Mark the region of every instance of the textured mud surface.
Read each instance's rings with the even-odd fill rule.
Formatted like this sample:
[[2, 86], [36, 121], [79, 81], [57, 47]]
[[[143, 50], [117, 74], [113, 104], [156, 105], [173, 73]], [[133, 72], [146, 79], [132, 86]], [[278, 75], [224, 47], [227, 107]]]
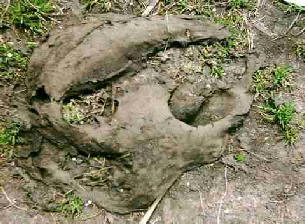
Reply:
[[[196, 166], [213, 162], [220, 157], [229, 129], [240, 125], [244, 115], [248, 112], [253, 98], [248, 92], [250, 85], [250, 74], [256, 69], [246, 57], [227, 66], [225, 79], [219, 80], [213, 77], [208, 73], [202, 76], [201, 71], [209, 68], [201, 66], [200, 62], [187, 57], [199, 58], [200, 50], [204, 44], [227, 38], [229, 34], [225, 28], [207, 21], [186, 17], [170, 16], [166, 19], [163, 17], [122, 19], [117, 21], [91, 22], [69, 27], [65, 31], [55, 32], [41, 48], [35, 51], [31, 60], [29, 84], [31, 105], [40, 123], [35, 120], [30, 121], [33, 126], [32, 130], [36, 130], [54, 145], [42, 144], [41, 150], [25, 164], [20, 164], [33, 179], [39, 180], [38, 186], [30, 186], [32, 199], [46, 208], [53, 201], [47, 195], [42, 195], [38, 187], [52, 186], [65, 192], [72, 186], [84, 200], [90, 200], [108, 210], [123, 213], [145, 208], [166, 191], [183, 172]], [[76, 101], [95, 106], [95, 110], [86, 109], [90, 122], [71, 125], [64, 120], [66, 113], [63, 106]], [[200, 70], [189, 72], [190, 68]]]
[[[113, 55], [121, 53], [120, 60], [104, 60], [103, 54], [95, 53], [89, 64], [82, 56], [84, 49], [76, 47], [83, 44], [93, 52], [111, 48], [112, 43], [95, 47], [87, 41], [95, 38], [98, 43], [103, 29], [109, 30], [124, 26], [134, 17], [130, 16], [104, 15], [98, 20], [93, 19], [78, 26], [68, 26], [67, 33], [55, 31], [32, 58], [32, 78], [29, 83], [31, 108], [27, 108], [28, 102], [24, 98], [24, 85], [7, 86], [1, 83], [0, 106], [0, 118], [14, 114], [26, 123], [21, 135], [28, 140], [28, 144], [16, 147], [17, 160], [7, 165], [0, 157], [0, 184], [4, 191], [0, 192], [0, 223], [103, 223], [118, 224], [137, 223], [151, 202], [171, 185], [173, 180], [178, 179], [167, 192], [150, 221], [155, 224], [189, 223], [193, 224], [206, 223], [287, 223], [300, 224], [305, 223], [304, 210], [305, 178], [304, 129], [300, 134], [297, 145], [289, 146], [284, 143], [277, 127], [262, 120], [256, 101], [252, 102], [250, 82], [254, 71], [261, 67], [279, 65], [289, 65], [294, 69], [295, 89], [275, 97], [280, 101], [284, 99], [295, 101], [299, 118], [304, 119], [305, 98], [304, 61], [295, 57], [294, 48], [296, 41], [304, 39], [304, 34], [293, 38], [283, 37], [273, 39], [285, 33], [297, 15], [288, 15], [278, 10], [268, 0], [256, 11], [256, 18], [248, 20], [249, 29], [253, 38], [253, 50], [248, 56], [233, 60], [231, 64], [224, 64], [225, 75], [222, 79], [211, 77], [211, 68], [201, 63], [200, 54], [205, 45], [228, 37], [227, 30], [209, 26], [210, 33], [199, 33], [195, 39], [189, 38], [193, 27], [196, 34], [197, 25], [205, 22], [186, 20], [187, 28], [180, 22], [174, 35], [169, 35], [167, 25], [156, 28], [164, 31], [148, 40], [148, 45], [141, 43], [134, 49], [135, 42], [125, 45], [115, 41], [116, 51]], [[85, 207], [83, 216], [71, 221], [59, 213], [43, 212], [37, 209], [53, 210], [64, 194], [71, 190], [83, 197], [85, 202], [93, 199], [95, 205]], [[133, 36], [147, 38], [142, 29], [151, 21], [138, 18], [135, 23], [141, 23], [141, 33]], [[105, 211], [102, 207], [119, 212], [138, 211], [121, 217]], [[245, 162], [236, 162], [234, 155], [245, 154]], [[300, 27], [292, 27], [293, 34], [300, 32]], [[211, 136], [208, 141], [202, 141], [202, 136]], [[161, 16], [154, 23], [163, 24]], [[106, 34], [107, 38], [113, 38], [112, 32]], [[64, 80], [66, 74], [76, 74]], [[65, 39], [69, 39], [68, 44], [61, 44]], [[73, 70], [77, 65], [84, 69]], [[232, 125], [240, 128], [229, 129]], [[78, 35], [70, 36], [75, 31]], [[191, 168], [208, 163], [198, 168]]]

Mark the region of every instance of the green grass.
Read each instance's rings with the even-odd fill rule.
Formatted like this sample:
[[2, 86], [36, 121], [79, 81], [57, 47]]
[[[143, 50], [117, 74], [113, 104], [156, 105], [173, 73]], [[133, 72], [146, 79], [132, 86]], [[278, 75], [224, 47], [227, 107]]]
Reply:
[[19, 135], [20, 131], [21, 125], [19, 122], [15, 122], [13, 121], [5, 128], [0, 132], [0, 145], [13, 145], [17, 144], [22, 143], [22, 137], [21, 139]]
[[215, 65], [212, 66], [211, 75], [217, 78], [222, 78], [224, 75], [224, 68], [221, 66], [217, 65], [213, 66]]
[[6, 26], [11, 28], [13, 26], [26, 32], [26, 33], [37, 34], [41, 34], [48, 30], [48, 23], [52, 18], [52, 13], [56, 12], [56, 6], [53, 1], [49, 0], [13, 0], [7, 9], [3, 4], [1, 7], [1, 11], [2, 15], [1, 22], [1, 26], [4, 27]]
[[237, 162], [244, 162], [246, 158], [245, 155], [241, 154], [237, 154], [239, 155], [235, 155], [234, 158]]
[[0, 44], [0, 78], [5, 79], [11, 80], [22, 76], [22, 73], [26, 71], [27, 67], [27, 64], [29, 60], [28, 55], [27, 55], [19, 50], [14, 49], [12, 43], [4, 43]]
[[286, 102], [277, 106], [274, 100], [274, 96], [283, 91], [292, 86], [292, 75], [293, 69], [289, 66], [276, 66], [274, 67], [268, 67], [262, 68], [255, 72], [253, 76], [254, 83], [253, 87], [256, 94], [257, 95], [256, 100], [262, 104], [263, 102], [263, 106], [259, 106], [260, 113], [266, 121], [273, 123], [278, 125], [283, 135], [285, 141], [289, 144], [293, 144], [297, 141], [299, 133], [299, 128], [296, 122], [296, 108], [295, 103], [291, 102]]
[[249, 48], [248, 37], [248, 30], [246, 29], [245, 20], [241, 13], [237, 11], [228, 11], [226, 13], [214, 16], [214, 21], [225, 26], [230, 30], [231, 34], [230, 38], [225, 42], [226, 44], [226, 49], [227, 47], [231, 53], [236, 57], [244, 56], [247, 52]]
[[81, 198], [71, 193], [69, 193], [66, 195], [66, 199], [63, 201], [57, 206], [55, 210], [58, 212], [61, 212], [67, 216], [69, 216], [73, 218], [80, 215], [82, 212], [84, 207], [84, 203]]
[[273, 86], [275, 88], [282, 86], [285, 86], [285, 82], [287, 81], [288, 76], [292, 73], [293, 69], [292, 68], [288, 66], [282, 66], [284, 67], [279, 66], [281, 67], [276, 67], [273, 72], [274, 73]]
[[287, 102], [284, 104], [279, 105], [275, 105], [275, 104], [274, 100], [271, 99], [267, 100], [264, 106], [260, 107], [261, 111], [261, 113], [266, 121], [277, 124], [280, 128], [283, 134], [285, 141], [290, 144], [294, 144], [296, 141], [298, 137], [299, 132], [294, 122], [293, 122], [296, 116], [296, 110], [295, 103], [291, 102]]
[[254, 90], [257, 95], [262, 96], [264, 97], [262, 98], [269, 98], [271, 94], [275, 91], [280, 90], [278, 89], [283, 88], [291, 86], [291, 75], [293, 71], [293, 69], [289, 66], [278, 66], [274, 67], [270, 67], [262, 68], [255, 72], [253, 76], [254, 86]]
[[5, 157], [3, 158], [9, 159], [13, 158], [14, 154], [14, 148], [16, 144], [21, 144], [24, 142], [20, 135], [21, 124], [18, 122], [12, 121], [12, 122], [8, 124], [4, 123], [1, 123], [0, 128], [0, 157]]

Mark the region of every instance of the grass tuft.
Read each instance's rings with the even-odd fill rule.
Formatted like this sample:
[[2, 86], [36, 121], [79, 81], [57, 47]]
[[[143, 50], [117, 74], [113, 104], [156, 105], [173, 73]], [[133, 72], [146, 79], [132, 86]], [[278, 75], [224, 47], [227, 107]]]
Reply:
[[290, 144], [294, 144], [296, 141], [298, 137], [299, 132], [298, 129], [294, 123], [293, 125], [293, 120], [295, 119], [296, 115], [296, 110], [295, 103], [291, 102], [287, 102], [283, 104], [276, 106], [274, 100], [270, 99], [268, 100], [267, 100], [265, 105], [261, 107], [259, 107], [261, 110], [261, 114], [263, 115], [264, 119], [268, 121], [268, 122], [275, 123], [280, 127], [284, 137], [285, 141]]
[[82, 112], [80, 108], [76, 105], [75, 104], [73, 100], [70, 100], [72, 101], [65, 105], [63, 105], [62, 110], [63, 118], [67, 123], [72, 124], [83, 124], [84, 122], [85, 117]]
[[5, 128], [5, 129], [0, 132], [0, 145], [13, 145], [22, 143], [22, 139], [19, 135], [21, 127], [21, 124], [18, 122], [14, 122], [14, 121]]
[[56, 211], [64, 213], [66, 216], [70, 216], [73, 218], [80, 215], [82, 212], [84, 207], [84, 203], [80, 197], [76, 196], [71, 192], [72, 193], [67, 194], [67, 198], [63, 201], [56, 207]]
[[12, 43], [2, 43], [4, 44], [0, 44], [0, 78], [6, 79], [8, 80], [12, 80], [16, 78], [21, 77], [23, 72], [25, 72], [27, 68], [27, 64], [29, 60], [28, 55], [27, 55], [19, 50], [14, 49], [12, 45]]
[[305, 40], [300, 40], [302, 41], [298, 41], [296, 44], [295, 50], [296, 54], [296, 55], [298, 58], [302, 58], [305, 59]]
[[234, 156], [234, 159], [238, 162], [244, 162], [246, 158], [245, 155], [241, 154], [238, 154]]
[[8, 159], [9, 159], [13, 158], [14, 154], [14, 149], [16, 144], [22, 144], [24, 141], [20, 136], [21, 123], [14, 121], [12, 121], [9, 125], [1, 123], [0, 130], [0, 158], [2, 157]]
[[81, 2], [84, 6], [86, 10], [90, 12], [94, 9], [96, 9], [101, 13], [103, 13], [110, 12], [112, 8], [112, 1], [110, 0], [82, 0]]
[[291, 85], [291, 75], [293, 71], [293, 69], [289, 66], [278, 66], [276, 67], [268, 67], [260, 69], [254, 73], [253, 77], [254, 83], [254, 89], [255, 93], [259, 96], [261, 96], [266, 99], [270, 97], [273, 93], [273, 92], [278, 90], [283, 87], [283, 88], [290, 87]]
[[1, 27], [11, 27], [13, 26], [26, 32], [30, 32], [30, 34], [41, 34], [48, 30], [47, 27], [47, 22], [52, 20], [52, 13], [56, 12], [56, 6], [53, 1], [49, 0], [13, 0], [7, 9], [7, 10], [3, 7], [5, 11], [1, 10], [3, 17], [2, 15]]

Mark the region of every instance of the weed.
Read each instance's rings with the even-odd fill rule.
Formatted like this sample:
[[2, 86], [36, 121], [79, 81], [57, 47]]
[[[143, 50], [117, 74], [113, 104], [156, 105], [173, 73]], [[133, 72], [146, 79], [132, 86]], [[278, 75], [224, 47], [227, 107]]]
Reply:
[[84, 121], [85, 117], [82, 112], [80, 108], [78, 106], [74, 105], [74, 102], [72, 101], [62, 107], [62, 110], [63, 118], [67, 123], [72, 124], [83, 124], [83, 119]]
[[15, 26], [16, 28], [21, 29], [27, 32], [31, 32], [31, 34], [41, 34], [47, 30], [47, 24], [46, 22], [51, 20], [51, 13], [56, 12], [56, 7], [52, 0], [14, 0], [9, 6], [6, 11], [2, 12], [4, 13], [2, 24], [9, 26]]
[[287, 103], [276, 106], [274, 102], [274, 100], [270, 99], [266, 102], [265, 106], [259, 107], [262, 111], [261, 113], [266, 120], [270, 122], [275, 123], [279, 125], [284, 135], [285, 140], [290, 144], [296, 143], [295, 142], [299, 133], [297, 128], [292, 122], [296, 116], [296, 112], [295, 103], [291, 102], [287, 102]]
[[237, 9], [246, 9], [251, 10], [255, 9], [255, 1], [247, 0], [229, 0], [228, 7], [229, 5], [229, 8], [234, 10]]
[[2, 43], [4, 44], [0, 44], [0, 78], [4, 78], [10, 80], [21, 76], [21, 73], [26, 71], [27, 65], [29, 59], [28, 59], [27, 55], [18, 50], [17, 50], [12, 47], [12, 43]]
[[82, 3], [89, 12], [91, 12], [94, 8], [98, 9], [100, 13], [103, 13], [111, 11], [112, 6], [112, 2], [109, 0], [82, 0]]
[[305, 40], [303, 40], [298, 42], [297, 43], [295, 48], [296, 56], [299, 58], [305, 58]]
[[274, 72], [274, 77], [273, 86], [275, 87], [284, 86], [284, 83], [287, 79], [288, 75], [292, 73], [292, 68], [288, 66], [283, 66], [285, 67], [276, 67], [273, 72]]
[[224, 76], [224, 70], [222, 66], [217, 65], [213, 65], [212, 68], [211, 75], [217, 78], [220, 78]]
[[67, 198], [56, 207], [56, 211], [64, 213], [67, 216], [71, 216], [74, 218], [75, 216], [79, 216], [82, 212], [83, 211], [84, 203], [81, 198], [76, 196], [71, 193], [67, 193]]
[[287, 66], [278, 66], [276, 67], [268, 67], [260, 69], [254, 73], [253, 77], [254, 83], [254, 90], [257, 95], [263, 96], [263, 98], [269, 98], [272, 93], [277, 90], [281, 87], [286, 87], [291, 86], [290, 81], [290, 76], [293, 70], [291, 67]]
[[295, 144], [299, 136], [299, 129], [297, 127], [293, 126], [288, 126], [284, 131], [284, 135], [285, 141], [289, 144]]
[[239, 57], [245, 55], [245, 54], [249, 47], [248, 44], [248, 32], [245, 25], [245, 20], [241, 13], [237, 11], [233, 11], [233, 12], [229, 11], [228, 13], [223, 14], [214, 16], [214, 21], [217, 23], [224, 25], [228, 27], [231, 33], [231, 37], [227, 40], [226, 45], [227, 48], [233, 53], [235, 57]]
[[238, 162], [244, 162], [246, 157], [244, 156], [246, 155], [240, 154], [236, 155], [235, 154], [234, 159]]
[[7, 159], [11, 159], [14, 155], [14, 148], [16, 144], [20, 144], [24, 142], [22, 138], [20, 136], [20, 132], [21, 124], [18, 122], [12, 121], [9, 125], [5, 124], [1, 124], [0, 135], [0, 157], [3, 157]]
[[206, 16], [211, 17], [214, 15], [215, 8], [213, 4], [215, 2], [211, 0], [208, 5], [207, 3], [209, 2], [204, 1], [194, 0], [176, 0], [178, 1], [170, 0], [164, 0], [161, 7], [160, 14], [165, 14], [165, 12], [169, 11], [169, 13], [174, 14], [182, 14], [184, 13], [196, 15], [202, 15]]
[[99, 185], [103, 185], [107, 181], [110, 174], [109, 172], [111, 168], [105, 158], [94, 157], [91, 161], [94, 165], [95, 166], [90, 167], [89, 172], [84, 174], [86, 184], [92, 186]]
[[18, 144], [23, 142], [21, 137], [19, 136], [21, 125], [19, 122], [16, 122], [14, 121], [10, 123], [5, 129], [0, 132], [0, 145], [13, 145]]

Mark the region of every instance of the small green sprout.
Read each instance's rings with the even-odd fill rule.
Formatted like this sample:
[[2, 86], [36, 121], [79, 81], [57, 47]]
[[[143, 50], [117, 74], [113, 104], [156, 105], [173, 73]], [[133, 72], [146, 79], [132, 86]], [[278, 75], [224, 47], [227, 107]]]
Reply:
[[242, 154], [238, 154], [234, 156], [234, 159], [238, 162], [244, 162], [246, 157], [244, 157], [246, 156]]
[[213, 65], [212, 68], [211, 75], [217, 78], [222, 78], [224, 75], [224, 68], [221, 66], [217, 65]]
[[67, 199], [60, 203], [60, 205], [56, 207], [56, 211], [64, 213], [67, 216], [72, 216], [72, 218], [73, 218], [80, 215], [82, 212], [84, 207], [84, 203], [81, 198], [71, 193], [67, 194]]

